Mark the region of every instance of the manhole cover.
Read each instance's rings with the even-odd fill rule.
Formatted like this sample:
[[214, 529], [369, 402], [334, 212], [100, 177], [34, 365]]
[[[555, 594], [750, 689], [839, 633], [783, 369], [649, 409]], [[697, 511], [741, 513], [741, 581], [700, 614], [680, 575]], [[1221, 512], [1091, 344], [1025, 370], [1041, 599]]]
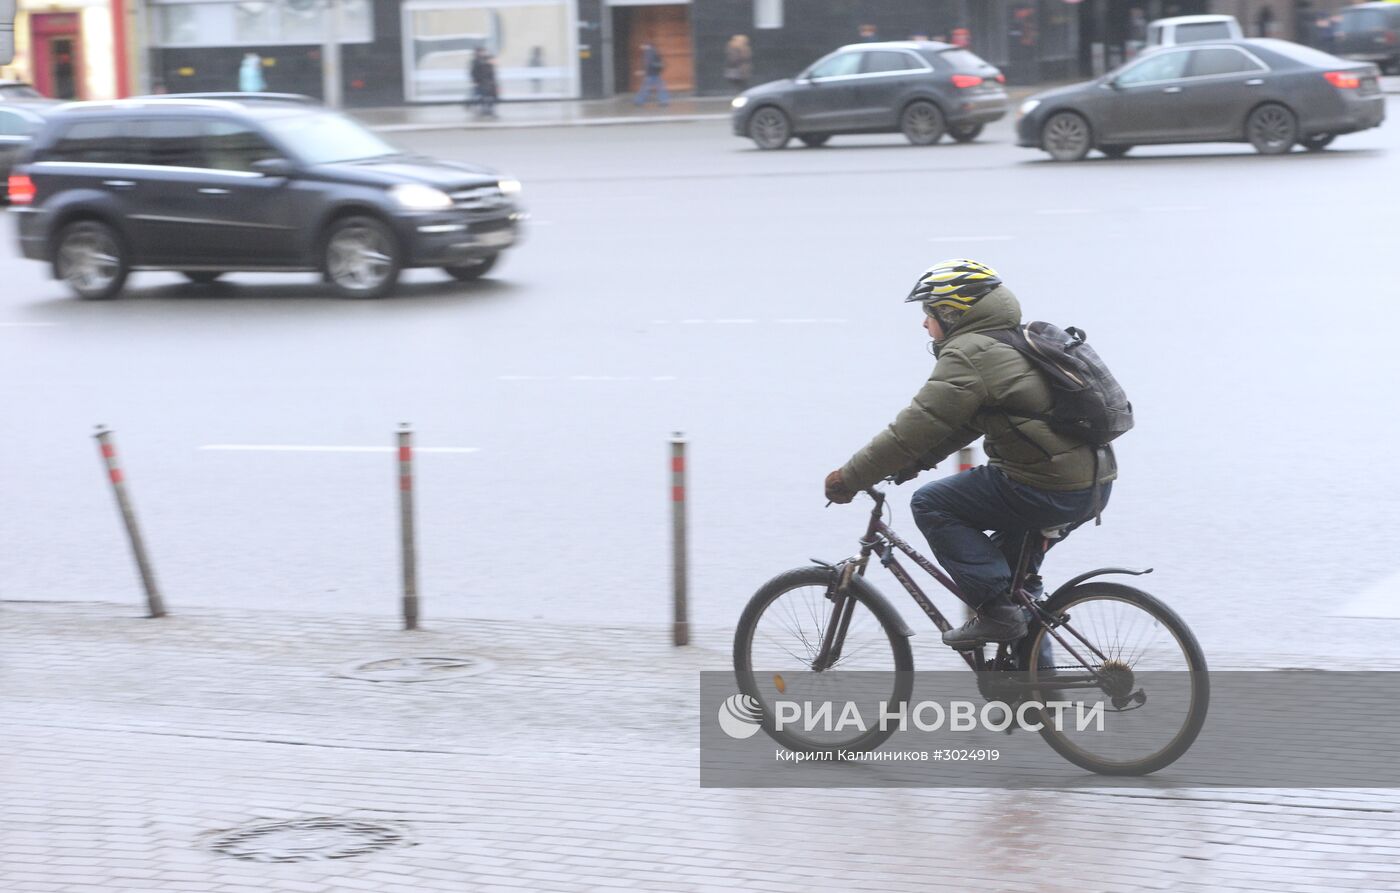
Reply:
[[420, 656], [383, 658], [354, 664], [341, 670], [338, 675], [343, 677], [378, 682], [423, 682], [475, 675], [486, 672], [494, 667], [493, 663], [482, 658], [461, 656], [453, 657]]
[[395, 846], [404, 845], [407, 841], [405, 833], [392, 825], [370, 821], [327, 818], [306, 818], [257, 823], [217, 834], [209, 844], [210, 850], [241, 860], [263, 862], [294, 862], [354, 858]]

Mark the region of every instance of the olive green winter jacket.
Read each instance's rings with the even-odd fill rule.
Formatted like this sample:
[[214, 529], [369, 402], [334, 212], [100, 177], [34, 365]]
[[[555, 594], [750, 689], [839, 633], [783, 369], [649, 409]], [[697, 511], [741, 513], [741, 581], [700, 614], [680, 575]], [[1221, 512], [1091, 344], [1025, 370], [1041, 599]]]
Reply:
[[[976, 302], [936, 347], [937, 361], [931, 376], [893, 423], [853, 456], [841, 470], [844, 485], [853, 490], [864, 489], [891, 475], [910, 468], [928, 468], [982, 436], [989, 463], [1017, 482], [1049, 490], [1078, 490], [1094, 486], [1095, 449], [1076, 439], [1055, 433], [1046, 422], [1031, 417], [1049, 414], [1053, 401], [1052, 392], [1040, 373], [1019, 351], [983, 333], [1021, 324], [1021, 306], [1012, 292], [1003, 285]], [[1110, 447], [1099, 449], [1098, 482], [1103, 483], [1116, 479], [1116, 465]]]

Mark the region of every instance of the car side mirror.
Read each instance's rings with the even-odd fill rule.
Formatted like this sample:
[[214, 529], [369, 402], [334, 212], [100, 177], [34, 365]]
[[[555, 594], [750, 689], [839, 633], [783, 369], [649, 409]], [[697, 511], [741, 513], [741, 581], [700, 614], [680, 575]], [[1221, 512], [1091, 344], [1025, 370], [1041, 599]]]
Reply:
[[283, 158], [269, 158], [254, 162], [252, 166], [254, 171], [269, 177], [289, 177], [295, 173], [296, 167], [290, 160]]

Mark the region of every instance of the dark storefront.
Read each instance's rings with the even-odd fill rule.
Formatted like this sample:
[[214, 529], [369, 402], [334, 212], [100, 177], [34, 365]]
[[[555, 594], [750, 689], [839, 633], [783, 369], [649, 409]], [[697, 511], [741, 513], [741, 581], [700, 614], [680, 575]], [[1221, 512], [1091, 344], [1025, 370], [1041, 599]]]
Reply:
[[1144, 46], [1148, 22], [1159, 18], [1183, 15], [1196, 15], [1211, 12], [1205, 0], [1086, 0], [1081, 4], [1079, 48], [1076, 73], [1085, 77], [1095, 76], [1124, 63]]

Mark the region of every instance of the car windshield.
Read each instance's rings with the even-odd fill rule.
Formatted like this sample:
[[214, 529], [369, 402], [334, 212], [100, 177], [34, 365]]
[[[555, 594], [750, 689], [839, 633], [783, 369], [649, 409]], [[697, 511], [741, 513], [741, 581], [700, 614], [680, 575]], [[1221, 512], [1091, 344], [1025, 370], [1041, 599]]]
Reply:
[[357, 122], [338, 114], [325, 112], [267, 119], [266, 128], [301, 160], [311, 164], [321, 164], [354, 161], [401, 154], [397, 149]]
[[962, 49], [943, 50], [939, 55], [953, 70], [968, 71], [977, 71], [985, 67], [987, 63], [972, 52]]

